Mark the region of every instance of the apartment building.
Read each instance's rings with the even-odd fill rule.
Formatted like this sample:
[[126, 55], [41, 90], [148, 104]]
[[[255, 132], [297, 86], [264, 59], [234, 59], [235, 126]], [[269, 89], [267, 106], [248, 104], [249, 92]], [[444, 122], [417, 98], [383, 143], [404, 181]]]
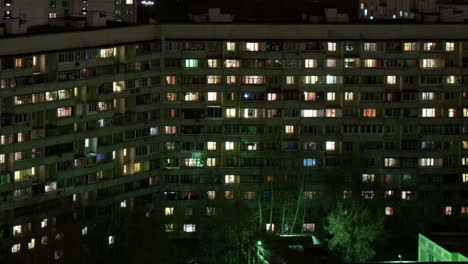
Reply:
[[[62, 212], [75, 213], [89, 208], [123, 210], [133, 207], [147, 196], [166, 222], [166, 231], [181, 234], [196, 233], [200, 222], [227, 211], [239, 200], [254, 210], [260, 202], [268, 202], [281, 191], [293, 193], [305, 209], [299, 225], [302, 232], [314, 232], [318, 219], [329, 211], [326, 200], [360, 199], [387, 218], [403, 215], [422, 221], [441, 216], [453, 225], [468, 216], [468, 70], [468, 25], [286, 25], [192, 24], [188, 25], [150, 25], [1, 39], [0, 62], [0, 220], [3, 230], [3, 254], [21, 254], [41, 245], [45, 232]], [[264, 227], [270, 231], [288, 230], [275, 220]]]

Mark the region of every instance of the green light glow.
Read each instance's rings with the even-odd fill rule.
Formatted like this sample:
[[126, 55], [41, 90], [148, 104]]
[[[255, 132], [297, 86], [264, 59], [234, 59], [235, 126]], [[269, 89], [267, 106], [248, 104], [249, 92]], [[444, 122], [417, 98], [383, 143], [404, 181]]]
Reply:
[[262, 245], [262, 242], [261, 241], [257, 241], [257, 245], [260, 246]]

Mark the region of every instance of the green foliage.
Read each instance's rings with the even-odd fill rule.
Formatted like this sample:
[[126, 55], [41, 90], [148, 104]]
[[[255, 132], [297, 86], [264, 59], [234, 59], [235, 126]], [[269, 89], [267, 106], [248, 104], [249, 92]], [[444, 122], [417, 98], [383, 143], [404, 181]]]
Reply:
[[328, 242], [328, 247], [342, 256], [346, 262], [366, 262], [373, 258], [375, 254], [375, 242], [383, 236], [384, 232], [384, 225], [383, 218], [375, 215], [372, 213], [365, 207], [355, 204], [345, 208], [343, 205], [339, 204], [336, 210], [331, 213], [328, 217], [325, 229], [332, 237]]

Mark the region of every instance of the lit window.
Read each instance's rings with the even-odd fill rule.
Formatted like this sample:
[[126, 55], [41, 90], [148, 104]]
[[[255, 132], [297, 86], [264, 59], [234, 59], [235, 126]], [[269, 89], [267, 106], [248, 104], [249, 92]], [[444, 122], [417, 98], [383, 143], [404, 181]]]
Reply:
[[341, 82], [341, 77], [337, 76], [335, 76], [327, 75], [326, 78], [326, 83], [329, 84], [340, 84]]
[[108, 58], [116, 56], [116, 53], [117, 49], [115, 48], [106, 48], [104, 49], [100, 49], [100, 58]]
[[451, 75], [453, 76], [446, 76], [445, 81], [446, 84], [457, 84], [459, 83], [458, 78], [459, 77], [455, 76]]
[[394, 158], [384, 158], [384, 166], [387, 167], [397, 167], [398, 165], [398, 160]]
[[452, 215], [452, 206], [446, 206], [444, 209], [443, 214], [444, 212], [444, 215], [448, 216]]
[[236, 109], [234, 108], [227, 108], [226, 111], [226, 118], [235, 118], [236, 116]]
[[199, 96], [198, 92], [186, 92], [184, 96], [184, 101], [197, 101], [199, 100]]
[[49, 18], [54, 19], [56, 18], [56, 13], [49, 13]]
[[113, 82], [113, 92], [116, 93], [123, 92], [125, 89], [125, 81], [115, 81], [117, 82]]
[[461, 215], [465, 216], [468, 215], [468, 206], [462, 206], [461, 209]]
[[292, 125], [286, 125], [285, 128], [285, 133], [288, 134], [293, 134], [294, 132], [294, 126]]
[[35, 239], [34, 238], [32, 239], [31, 240], [28, 244], [28, 249], [34, 249], [35, 247]]
[[249, 51], [259, 51], [260, 49], [260, 44], [255, 42], [247, 42], [246, 45], [246, 50]]
[[336, 109], [331, 108], [327, 108], [329, 109], [326, 109], [325, 116], [328, 117], [337, 117], [337, 114]]
[[374, 199], [375, 196], [375, 192], [373, 191], [361, 191], [361, 195], [363, 199], [371, 200]]
[[121, 202], [120, 205], [121, 208], [126, 208], [127, 207], [127, 203], [126, 200], [125, 200]]
[[206, 163], [207, 167], [216, 167], [216, 158], [207, 158], [207, 162]]
[[301, 116], [304, 117], [319, 117], [323, 116], [323, 112], [318, 112], [323, 110], [307, 109], [303, 109], [301, 112]]
[[387, 84], [396, 84], [396, 76], [387, 76]]
[[428, 51], [435, 50], [436, 48], [436, 43], [434, 42], [427, 42], [423, 44], [424, 48], [424, 51]]
[[394, 211], [393, 207], [385, 207], [385, 214], [386, 216], [390, 216], [394, 215]]
[[375, 180], [375, 174], [362, 174], [362, 182], [365, 183], [373, 183]]
[[453, 108], [449, 108], [447, 112], [448, 116], [448, 117], [452, 118], [455, 118], [456, 116], [456, 109]]
[[313, 223], [305, 223], [304, 222], [302, 231], [305, 232], [315, 232], [315, 224]]
[[333, 68], [337, 67], [337, 60], [335, 59], [327, 59], [326, 62], [326, 66], [329, 68]]
[[363, 62], [363, 67], [368, 68], [374, 68], [378, 67], [378, 61], [375, 59], [364, 59]]
[[327, 50], [330, 51], [336, 51], [337, 47], [337, 46], [336, 42], [328, 42], [327, 45]]
[[226, 84], [237, 84], [237, 76], [232, 75], [230, 76], [226, 76]]
[[227, 141], [226, 143], [225, 141], [225, 150], [234, 150], [234, 142]]
[[463, 108], [463, 117], [468, 117], [468, 108]]
[[275, 230], [275, 224], [269, 223], [267, 223], [266, 226], [266, 231], [269, 232], [274, 232]]
[[443, 59], [422, 59], [421, 62], [420, 67], [423, 68], [442, 68], [443, 66]]
[[132, 5], [133, 4], [133, 0], [126, 0], [126, 4], [128, 5]]
[[304, 92], [304, 100], [307, 101], [314, 101], [318, 99], [317, 97], [317, 93], [315, 92]]
[[377, 43], [371, 43], [368, 42], [364, 43], [364, 51], [369, 52], [373, 52], [377, 51]]
[[219, 76], [210, 75], [208, 76], [207, 77], [207, 84], [221, 84], [222, 78], [223, 77]]
[[13, 229], [13, 234], [14, 236], [21, 235], [22, 231], [22, 226], [20, 225], [15, 225], [17, 226], [13, 226], [12, 231]]
[[83, 227], [81, 231], [82, 236], [86, 235], [88, 231], [88, 229], [85, 225], [84, 229]]
[[318, 67], [318, 64], [316, 59], [305, 59], [305, 68], [314, 68]]
[[216, 101], [217, 99], [217, 92], [209, 92], [208, 91], [207, 96], [208, 101]]
[[445, 50], [448, 51], [454, 51], [455, 49], [455, 43], [453, 42], [446, 42], [445, 45]]
[[279, 97], [279, 94], [277, 93], [267, 93], [267, 100], [270, 101], [277, 101]]
[[319, 83], [319, 79], [318, 76], [304, 76], [304, 84], [317, 84]]
[[41, 223], [41, 228], [43, 228], [47, 227], [48, 221], [48, 219], [46, 218], [42, 220]]
[[352, 191], [348, 190], [344, 190], [343, 193], [343, 199], [350, 199], [352, 194]]
[[265, 79], [264, 76], [261, 76], [250, 75], [246, 76], [243, 76], [242, 80], [243, 82], [243, 84], [263, 84], [265, 83]]
[[335, 92], [327, 92], [326, 95], [327, 101], [335, 101]]
[[334, 151], [336, 146], [334, 145], [336, 145], [335, 141], [326, 141], [326, 145], [325, 143], [326, 149], [328, 151]]
[[229, 68], [238, 68], [239, 66], [239, 60], [233, 59], [226, 59], [224, 62], [224, 67]]
[[208, 141], [210, 142], [207, 142], [207, 149], [210, 150], [216, 150], [217, 145], [216, 142], [212, 141]]
[[228, 42], [227, 41], [226, 46], [227, 51], [235, 51], [236, 49], [236, 43], [234, 42]]
[[376, 109], [363, 109], [363, 117], [376, 117]]
[[210, 200], [214, 200], [216, 196], [216, 192], [214, 191], [207, 191], [207, 198]]
[[177, 127], [175, 126], [165, 126], [165, 134], [176, 134], [177, 132]]
[[345, 101], [352, 101], [354, 96], [353, 97], [353, 92], [345, 92], [344, 95], [345, 97]]
[[423, 108], [422, 107], [421, 112], [422, 117], [434, 117], [436, 116], [436, 112], [435, 108]]
[[433, 92], [422, 92], [421, 97], [422, 100], [434, 100], [435, 98], [435, 93]]
[[303, 166], [306, 167], [313, 167], [317, 166], [317, 160], [314, 158], [307, 158], [303, 159]]
[[239, 176], [231, 175], [225, 175], [225, 184], [235, 184], [239, 183]]
[[5, 154], [0, 154], [0, 164], [6, 163], [5, 162]]
[[208, 67], [211, 68], [219, 68], [220, 66], [220, 60], [218, 59], [208, 59], [207, 62]]
[[360, 59], [358, 58], [345, 58], [344, 63], [345, 68], [353, 68], [360, 67]]
[[436, 166], [436, 163], [434, 158], [420, 158], [419, 161], [419, 165], [422, 167], [432, 167]]
[[286, 84], [290, 85], [295, 83], [295, 76], [286, 76]]
[[461, 165], [464, 166], [468, 166], [468, 157], [462, 157], [461, 160]]
[[198, 59], [185, 59], [184, 63], [184, 67], [188, 68], [192, 68], [199, 67], [199, 63]]
[[68, 117], [72, 115], [72, 107], [64, 107], [62, 108], [58, 108], [57, 111], [57, 117], [61, 118], [62, 117]]
[[166, 207], [164, 211], [165, 216], [170, 216], [174, 214], [174, 208], [172, 207]]
[[19, 252], [21, 249], [21, 244], [17, 243], [19, 244], [15, 244], [11, 247], [11, 251], [13, 254]]
[[404, 51], [417, 51], [417, 43], [415, 42], [405, 42], [403, 47]]

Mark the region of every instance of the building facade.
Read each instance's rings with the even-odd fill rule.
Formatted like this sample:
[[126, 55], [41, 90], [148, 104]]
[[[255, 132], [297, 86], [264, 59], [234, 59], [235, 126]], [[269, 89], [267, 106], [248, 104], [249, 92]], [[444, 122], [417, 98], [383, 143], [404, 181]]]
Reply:
[[[3, 230], [4, 254], [20, 254], [40, 244], [42, 230], [49, 228], [55, 213], [81, 211], [88, 208], [128, 210], [146, 196], [166, 220], [166, 232], [196, 233], [198, 223], [209, 217], [221, 214], [239, 200], [254, 210], [260, 201], [268, 202], [283, 191], [293, 193], [304, 212], [296, 231], [311, 232], [316, 229], [316, 221], [330, 210], [325, 201], [352, 199], [361, 200], [387, 218], [406, 214], [421, 222], [433, 217], [444, 217], [451, 224], [468, 217], [468, 91], [467, 87], [468, 39], [467, 25], [238, 25], [152, 25], [1, 39], [0, 62], [0, 202], [0, 220]], [[282, 232], [289, 230], [275, 220], [264, 225], [267, 230]]]

